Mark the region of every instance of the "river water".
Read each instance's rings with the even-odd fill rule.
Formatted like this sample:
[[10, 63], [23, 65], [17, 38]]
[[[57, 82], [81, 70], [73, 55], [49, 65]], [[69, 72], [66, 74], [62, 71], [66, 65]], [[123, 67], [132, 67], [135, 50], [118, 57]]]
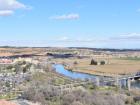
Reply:
[[95, 77], [97, 76], [93, 75], [82, 73], [70, 71], [65, 69], [63, 65], [54, 65], [54, 66], [56, 70], [56, 72], [57, 72], [64, 75], [68, 77], [70, 77], [74, 79], [83, 79], [81, 80], [88, 79], [95, 79]]
[[[92, 75], [84, 73], [75, 72], [71, 71], [65, 69], [63, 65], [57, 64], [55, 65], [54, 65], [56, 72], [57, 72], [65, 76], [75, 79], [80, 79], [85, 80], [86, 79], [95, 80], [97, 76], [96, 75]], [[131, 86], [132, 88], [136, 88], [140, 89], [140, 81], [138, 80], [136, 81], [131, 82]], [[122, 85], [126, 84], [125, 81], [122, 81], [121, 83]]]

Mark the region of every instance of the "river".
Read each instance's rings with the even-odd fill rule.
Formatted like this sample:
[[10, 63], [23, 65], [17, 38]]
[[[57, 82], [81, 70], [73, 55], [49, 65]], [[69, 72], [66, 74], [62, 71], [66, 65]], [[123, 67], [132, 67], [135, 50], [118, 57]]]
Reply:
[[[63, 65], [57, 64], [55, 65], [54, 65], [56, 72], [68, 77], [75, 79], [83, 79], [81, 80], [89, 79], [93, 79], [91, 80], [95, 79], [96, 79], [96, 77], [98, 76], [89, 74], [76, 72], [70, 71], [65, 69]], [[136, 88], [140, 89], [140, 81], [138, 80], [139, 81], [135, 81], [131, 82], [131, 86], [132, 88]], [[122, 85], [126, 84], [126, 83], [122, 81], [121, 85], [122, 83]]]
[[63, 65], [61, 65], [57, 64], [59, 65], [54, 65], [54, 66], [56, 70], [56, 72], [57, 72], [64, 75], [68, 77], [70, 77], [74, 79], [83, 79], [81, 80], [88, 79], [95, 79], [95, 77], [97, 76], [93, 75], [82, 73], [70, 71], [65, 69]]

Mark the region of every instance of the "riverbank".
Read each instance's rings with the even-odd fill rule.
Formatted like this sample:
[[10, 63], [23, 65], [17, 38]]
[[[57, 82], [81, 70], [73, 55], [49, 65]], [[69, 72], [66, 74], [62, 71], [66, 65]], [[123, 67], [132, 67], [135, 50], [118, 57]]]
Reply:
[[111, 73], [107, 73], [98, 71], [84, 70], [77, 69], [73, 67], [63, 65], [65, 70], [67, 70], [73, 72], [82, 73], [92, 75], [99, 76], [110, 77], [114, 77], [119, 76], [119, 75]]
[[82, 73], [93, 75], [98, 76], [111, 77], [122, 76], [120, 75], [114, 74], [101, 72], [94, 72], [92, 71], [91, 73], [91, 70], [85, 70], [87, 71], [83, 70], [85, 71], [81, 70], [78, 70], [74, 69], [71, 71]]
[[[66, 69], [72, 71], [83, 73], [95, 75], [100, 76], [114, 77], [119, 76], [132, 74], [140, 71], [140, 61], [129, 60], [115, 59], [109, 59], [109, 64], [103, 65], [90, 65], [90, 63], [91, 59], [87, 58], [82, 59], [72, 58], [70, 59], [55, 59], [56, 62], [60, 64], [63, 64], [65, 68]], [[75, 60], [78, 63], [74, 64]]]

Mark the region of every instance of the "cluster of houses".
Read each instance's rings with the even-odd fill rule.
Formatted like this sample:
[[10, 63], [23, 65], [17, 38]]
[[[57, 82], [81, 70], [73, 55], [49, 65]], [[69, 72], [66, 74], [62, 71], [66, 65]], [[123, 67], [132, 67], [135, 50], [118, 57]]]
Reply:
[[15, 74], [9, 73], [5, 74], [7, 73], [2, 74], [1, 72], [0, 78], [0, 82], [1, 80], [0, 85], [1, 85], [0, 88], [0, 95], [4, 94], [9, 92], [16, 91], [16, 86], [17, 86], [23, 83], [30, 75], [28, 73], [24, 74]]
[[1, 59], [0, 57], [0, 64], [9, 64], [13, 63], [13, 59], [11, 59], [6, 57], [2, 57]]
[[6, 55], [1, 53], [0, 56], [0, 64], [11, 64], [18, 60], [20, 60], [26, 58], [26, 60], [28, 60], [32, 58], [32, 55], [10, 55], [6, 56]]

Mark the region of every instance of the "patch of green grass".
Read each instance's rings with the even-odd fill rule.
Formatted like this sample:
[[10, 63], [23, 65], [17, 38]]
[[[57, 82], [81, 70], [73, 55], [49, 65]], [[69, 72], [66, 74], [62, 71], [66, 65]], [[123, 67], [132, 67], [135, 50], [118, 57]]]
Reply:
[[140, 61], [140, 58], [138, 57], [122, 57], [124, 58], [120, 58], [118, 59], [125, 60], [129, 60]]
[[87, 90], [91, 92], [96, 89], [97, 89], [97, 86], [93, 84], [89, 83], [90, 84], [82, 85], [86, 90]]
[[138, 103], [134, 103], [133, 105], [140, 105], [140, 102], [136, 102]]
[[117, 91], [118, 89], [118, 87], [105, 86], [104, 87], [100, 87], [97, 89], [102, 90], [112, 90]]
[[65, 84], [65, 80], [60, 78], [58, 78], [54, 81], [54, 85], [64, 85]]
[[6, 93], [8, 94], [0, 95], [0, 99], [6, 99], [7, 100], [14, 99], [18, 96], [17, 95], [16, 93]]

